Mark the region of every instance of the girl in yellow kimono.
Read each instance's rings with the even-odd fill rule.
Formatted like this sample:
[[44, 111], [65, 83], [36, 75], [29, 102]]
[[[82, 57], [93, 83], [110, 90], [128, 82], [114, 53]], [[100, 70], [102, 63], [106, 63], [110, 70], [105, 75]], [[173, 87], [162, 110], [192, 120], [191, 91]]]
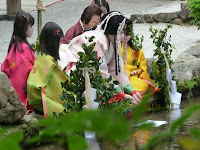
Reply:
[[44, 27], [42, 30], [40, 38], [40, 52], [38, 55], [32, 70], [31, 71], [28, 78], [27, 85], [27, 89], [29, 102], [34, 108], [35, 112], [39, 112], [44, 113], [45, 118], [50, 116], [52, 117], [54, 111], [58, 116], [58, 114], [63, 112], [64, 108], [63, 105], [63, 101], [59, 97], [59, 95], [62, 95], [62, 91], [61, 82], [65, 82], [67, 78], [65, 74], [59, 66], [57, 62], [58, 59], [60, 59], [58, 51], [60, 43], [60, 41], [63, 36], [63, 32], [62, 30], [56, 23], [52, 22], [48, 22]]
[[[135, 49], [131, 39], [130, 40], [130, 36], [126, 36], [127, 46], [127, 55], [126, 53], [127, 59], [126, 57], [127, 62], [126, 66], [125, 71], [127, 74], [131, 83], [137, 92], [138, 91], [141, 95], [145, 94], [148, 89], [151, 89], [154, 93], [155, 91], [155, 87], [150, 78], [147, 71], [147, 65], [146, 60], [144, 54], [142, 50], [138, 48], [138, 50]], [[123, 58], [124, 48], [123, 44], [121, 44], [121, 55]], [[124, 37], [122, 37], [122, 42], [123, 42]], [[123, 66], [125, 67], [125, 65]]]

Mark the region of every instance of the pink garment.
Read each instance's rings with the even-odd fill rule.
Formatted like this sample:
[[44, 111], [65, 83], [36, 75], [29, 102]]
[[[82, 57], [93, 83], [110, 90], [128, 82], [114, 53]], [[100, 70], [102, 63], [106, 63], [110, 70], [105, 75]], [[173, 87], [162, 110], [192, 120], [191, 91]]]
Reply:
[[61, 44], [69, 44], [72, 39], [78, 35], [82, 34], [84, 31], [83, 26], [82, 28], [80, 21], [82, 20], [80, 20], [76, 23], [78, 24], [76, 24], [69, 29], [66, 33], [64, 37], [61, 41]]
[[[97, 53], [98, 57], [101, 57], [101, 61], [102, 61], [100, 68], [100, 71], [105, 78], [107, 78], [111, 75], [117, 80], [118, 80], [120, 84], [119, 85], [121, 88], [122, 89], [129, 84], [130, 85], [131, 85], [129, 80], [126, 74], [123, 70], [123, 61], [121, 57], [120, 56], [120, 60], [121, 70], [117, 76], [115, 73], [115, 66], [114, 51], [109, 50], [107, 37], [105, 35], [103, 30], [102, 30], [99, 25], [96, 30], [93, 30], [85, 32], [82, 34], [76, 37], [68, 44], [61, 44], [61, 46], [59, 50], [60, 59], [58, 62], [62, 69], [63, 69], [68, 66], [71, 62], [75, 62], [76, 63], [79, 59], [79, 55], [76, 53], [80, 52], [84, 52], [83, 47], [82, 49], [82, 44], [85, 43], [88, 45], [89, 45], [88, 38], [93, 36], [95, 37], [93, 41], [94, 42], [96, 42], [94, 49]], [[75, 69], [75, 66], [74, 66], [70, 69], [73, 70]], [[84, 37], [88, 37], [87, 39]]]
[[34, 53], [30, 46], [30, 45], [27, 44], [23, 42], [19, 44], [19, 49], [21, 50], [22, 48], [23, 52], [24, 53], [20, 53], [17, 48], [15, 54], [14, 51], [14, 43], [12, 46], [9, 53], [4, 61], [1, 66], [1, 71], [5, 73], [8, 77], [12, 85], [18, 94], [21, 101], [27, 108], [27, 112], [34, 109], [33, 108], [31, 105], [28, 105], [27, 92], [27, 82], [28, 76], [34, 64], [36, 58]]

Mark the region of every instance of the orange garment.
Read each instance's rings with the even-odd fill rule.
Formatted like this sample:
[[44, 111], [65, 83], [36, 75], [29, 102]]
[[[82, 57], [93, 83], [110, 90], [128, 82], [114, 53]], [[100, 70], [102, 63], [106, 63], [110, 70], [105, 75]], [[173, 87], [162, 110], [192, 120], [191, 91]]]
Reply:
[[[153, 88], [153, 92], [155, 89], [155, 87], [152, 82], [151, 79], [148, 74], [147, 70], [147, 66], [146, 59], [145, 59], [143, 51], [141, 49], [138, 51], [134, 50], [129, 46], [127, 44], [127, 68], [124, 68], [128, 76], [131, 83], [135, 89], [137, 91], [141, 94], [147, 93], [146, 92], [149, 88]], [[124, 49], [122, 44], [121, 51], [121, 55], [123, 58], [123, 55]], [[134, 70], [136, 74], [135, 75], [131, 75], [131, 71], [132, 73]], [[139, 73], [140, 71], [141, 69], [141, 73]], [[134, 61], [135, 63], [132, 62]]]

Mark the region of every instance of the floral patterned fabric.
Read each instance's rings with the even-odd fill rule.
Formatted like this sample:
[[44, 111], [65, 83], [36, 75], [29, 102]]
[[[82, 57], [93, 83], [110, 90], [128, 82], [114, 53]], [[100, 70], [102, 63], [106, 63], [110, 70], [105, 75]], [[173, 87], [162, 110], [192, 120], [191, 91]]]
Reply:
[[22, 42], [23, 43], [19, 43], [19, 49], [24, 52], [20, 53], [17, 48], [15, 53], [14, 50], [14, 43], [12, 46], [6, 58], [2, 64], [1, 67], [1, 71], [5, 73], [8, 76], [9, 80], [19, 96], [19, 98], [22, 102], [27, 108], [27, 112], [33, 110], [33, 107], [29, 105], [28, 106], [27, 91], [27, 80], [30, 72], [34, 64], [36, 58], [34, 53], [30, 46], [26, 43]]
[[62, 112], [63, 112], [63, 102], [64, 101], [60, 100], [59, 95], [62, 95], [62, 91], [61, 82], [65, 82], [67, 78], [65, 74], [60, 68], [54, 58], [49, 55], [43, 54], [44, 55], [39, 54], [36, 60], [33, 68], [31, 72], [30, 73], [27, 83], [28, 87], [27, 88], [29, 101], [32, 106], [37, 110], [43, 112], [45, 117], [52, 117], [54, 112], [58, 114]]

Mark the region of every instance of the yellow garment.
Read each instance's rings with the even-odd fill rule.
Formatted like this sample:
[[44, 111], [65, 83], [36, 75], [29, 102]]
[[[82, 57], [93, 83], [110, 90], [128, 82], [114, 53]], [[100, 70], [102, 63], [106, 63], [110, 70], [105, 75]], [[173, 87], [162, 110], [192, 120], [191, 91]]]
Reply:
[[58, 116], [58, 114], [63, 112], [64, 108], [63, 105], [64, 101], [62, 101], [59, 97], [60, 94], [61, 96], [63, 90], [61, 86], [61, 82], [65, 82], [67, 78], [67, 77], [60, 68], [54, 58], [49, 55], [43, 54], [42, 56], [40, 52], [36, 60], [33, 68], [29, 75], [27, 83], [28, 87], [27, 88], [29, 103], [37, 110], [44, 112], [44, 116], [47, 117], [53, 117], [53, 112], [55, 112]]
[[[133, 50], [128, 44], [127, 46], [127, 71], [125, 67], [124, 70], [126, 70], [128, 76], [131, 83], [135, 89], [136, 91], [144, 93], [148, 90], [149, 86], [150, 85], [154, 87], [150, 78], [147, 72], [147, 66], [146, 59], [145, 59], [143, 51], [141, 49], [138, 51]], [[131, 76], [131, 72], [134, 71], [139, 71], [140, 68], [142, 71], [142, 72], [139, 76], [138, 74]], [[139, 67], [138, 68], [136, 64], [134, 66], [133, 63], [132, 63], [134, 59], [137, 59], [136, 63], [137, 61], [139, 63]], [[121, 55], [123, 59], [123, 53], [124, 49], [122, 44], [121, 51]]]

